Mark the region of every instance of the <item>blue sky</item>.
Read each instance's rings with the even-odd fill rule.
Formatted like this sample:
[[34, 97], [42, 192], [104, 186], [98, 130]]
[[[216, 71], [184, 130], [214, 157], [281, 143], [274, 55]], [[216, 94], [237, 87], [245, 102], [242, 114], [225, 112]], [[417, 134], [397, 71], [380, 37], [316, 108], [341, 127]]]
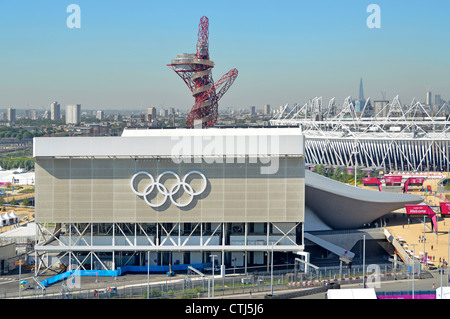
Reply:
[[[208, 1], [203, 5], [185, 1], [61, 0], [0, 0], [0, 108], [10, 107], [48, 109], [52, 101], [57, 100], [62, 104], [81, 103], [83, 109], [144, 109], [151, 106], [164, 107], [190, 108], [194, 101], [184, 82], [165, 65], [179, 53], [194, 53], [200, 16], [207, 15], [210, 23], [210, 57], [216, 63], [213, 72], [215, 80], [232, 68], [239, 69], [239, 76], [220, 103], [221, 109], [230, 106], [248, 108], [251, 104], [260, 108], [267, 103], [276, 107], [286, 103], [303, 103], [316, 96], [323, 96], [325, 101], [333, 97], [340, 101], [349, 95], [358, 97], [359, 78], [363, 78], [366, 98], [381, 99], [381, 91], [386, 91], [388, 99], [399, 94], [403, 103], [409, 104], [413, 97], [424, 101], [427, 89], [450, 100], [450, 61], [449, 57], [450, 1], [382, 1], [342, 0], [295, 1], [283, 0], [274, 1], [252, 0]], [[381, 7], [381, 29], [369, 29], [366, 24], [367, 6], [373, 2]], [[68, 29], [66, 7], [73, 2], [81, 7], [81, 29]]]

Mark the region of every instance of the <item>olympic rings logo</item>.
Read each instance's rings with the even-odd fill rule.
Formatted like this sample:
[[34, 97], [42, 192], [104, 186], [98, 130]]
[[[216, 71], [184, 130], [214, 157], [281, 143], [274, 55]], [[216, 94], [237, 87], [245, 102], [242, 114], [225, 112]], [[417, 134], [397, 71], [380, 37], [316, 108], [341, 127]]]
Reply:
[[[192, 171], [186, 174], [182, 179], [175, 173], [171, 171], [166, 171], [160, 174], [155, 181], [154, 177], [149, 173], [145, 171], [141, 171], [132, 176], [130, 185], [132, 190], [137, 196], [143, 197], [146, 203], [153, 208], [161, 207], [167, 201], [167, 197], [176, 206], [180, 208], [188, 206], [193, 201], [194, 197], [203, 193], [207, 186], [207, 181], [205, 175], [198, 171]], [[194, 191], [193, 187], [186, 182], [187, 178], [193, 174], [197, 174], [202, 178], [203, 182], [202, 188], [198, 191]], [[141, 175], [145, 175], [150, 179], [150, 183], [145, 188], [143, 192], [138, 192], [134, 185], [135, 179]], [[155, 188], [165, 197], [160, 203], [155, 204], [150, 202], [148, 198]], [[166, 175], [171, 175], [176, 178], [176, 183], [168, 189], [159, 181]], [[183, 191], [190, 196], [188, 201], [184, 203], [179, 203], [174, 200], [173, 196], [179, 192], [182, 187]]]

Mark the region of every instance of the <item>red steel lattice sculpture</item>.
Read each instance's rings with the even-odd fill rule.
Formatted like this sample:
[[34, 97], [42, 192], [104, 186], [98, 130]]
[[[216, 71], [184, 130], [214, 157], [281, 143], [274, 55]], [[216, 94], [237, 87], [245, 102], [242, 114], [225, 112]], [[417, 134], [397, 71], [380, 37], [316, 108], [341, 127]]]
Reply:
[[235, 80], [238, 74], [237, 69], [232, 69], [224, 75], [215, 83], [212, 76], [212, 69], [215, 63], [209, 59], [209, 22], [208, 17], [204, 16], [200, 19], [198, 37], [195, 54], [179, 54], [168, 66], [174, 70], [184, 81], [194, 96], [195, 102], [186, 120], [186, 126], [191, 127], [199, 123], [203, 126], [214, 126], [217, 120], [218, 112], [218, 102], [231, 86]]

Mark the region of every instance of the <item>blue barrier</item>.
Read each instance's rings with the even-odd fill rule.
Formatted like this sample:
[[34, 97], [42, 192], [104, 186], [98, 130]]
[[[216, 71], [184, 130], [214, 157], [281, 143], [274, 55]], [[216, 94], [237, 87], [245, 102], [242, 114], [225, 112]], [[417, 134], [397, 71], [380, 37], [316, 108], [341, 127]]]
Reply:
[[211, 263], [200, 263], [196, 264], [177, 264], [169, 266], [170, 265], [158, 266], [149, 266], [149, 270], [147, 266], [131, 266], [127, 265], [117, 269], [121, 269], [122, 274], [129, 273], [147, 273], [148, 270], [151, 273], [165, 273], [171, 270], [175, 272], [180, 271], [187, 271], [189, 266], [190, 266], [200, 271], [204, 270], [205, 267], [211, 266]]
[[211, 263], [199, 263], [197, 264], [181, 264], [162, 266], [131, 266], [127, 265], [122, 267], [120, 267], [116, 270], [78, 270], [68, 271], [57, 275], [42, 281], [41, 280], [41, 284], [46, 287], [52, 284], [56, 283], [65, 279], [72, 275], [79, 276], [99, 276], [114, 277], [123, 275], [127, 273], [135, 274], [151, 272], [149, 273], [167, 273], [170, 269], [174, 272], [181, 271], [187, 271], [189, 266], [190, 266], [200, 271], [207, 267], [211, 267]]

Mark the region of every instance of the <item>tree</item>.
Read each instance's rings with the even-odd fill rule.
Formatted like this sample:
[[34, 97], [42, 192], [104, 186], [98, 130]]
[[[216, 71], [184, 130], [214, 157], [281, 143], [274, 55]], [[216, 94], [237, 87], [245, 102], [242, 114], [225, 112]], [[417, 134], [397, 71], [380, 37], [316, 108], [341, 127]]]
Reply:
[[30, 202], [28, 198], [26, 198], [22, 201], [22, 205], [25, 206], [30, 206]]
[[15, 198], [12, 198], [12, 201], [11, 199], [10, 204], [12, 207], [16, 206], [16, 202]]
[[325, 168], [323, 164], [320, 164], [317, 169], [317, 173], [323, 176], [325, 175]]
[[339, 181], [341, 177], [342, 170], [341, 167], [336, 167], [332, 176], [332, 179], [335, 180]]
[[348, 173], [348, 169], [346, 168], [344, 168], [343, 173], [342, 173], [340, 181], [344, 183], [348, 183], [350, 178]]

